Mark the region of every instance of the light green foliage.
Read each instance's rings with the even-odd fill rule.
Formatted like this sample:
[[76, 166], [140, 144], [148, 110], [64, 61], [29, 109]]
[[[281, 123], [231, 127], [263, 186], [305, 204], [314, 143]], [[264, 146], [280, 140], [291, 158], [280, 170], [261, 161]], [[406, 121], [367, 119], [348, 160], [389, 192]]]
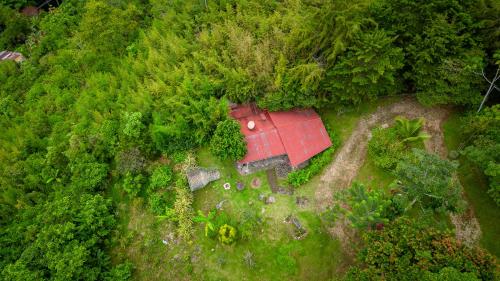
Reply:
[[368, 152], [369, 156], [374, 160], [375, 165], [383, 169], [389, 170], [394, 168], [399, 161], [403, 158], [406, 153], [407, 149], [404, 144], [400, 141], [398, 131], [393, 127], [388, 128], [384, 129], [385, 128], [377, 127], [372, 132], [372, 137], [368, 144]]
[[[390, 280], [434, 280], [438, 276], [446, 280], [495, 280], [495, 263], [494, 258], [477, 247], [469, 248], [456, 241], [454, 237], [449, 234], [438, 231], [427, 225], [423, 225], [406, 218], [400, 218], [381, 231], [365, 233], [363, 237], [365, 248], [360, 253], [359, 257], [360, 267], [350, 268], [346, 280], [377, 280], [381, 279]], [[454, 276], [463, 279], [453, 279]]]
[[343, 201], [349, 207], [345, 208], [336, 207], [341, 209], [345, 216], [351, 223], [352, 226], [359, 229], [374, 229], [377, 224], [384, 224], [389, 221], [386, 214], [386, 210], [389, 206], [390, 202], [382, 192], [378, 190], [370, 190], [363, 184], [356, 182], [343, 194]]
[[219, 228], [219, 241], [224, 244], [231, 244], [235, 242], [237, 232], [235, 227], [225, 224]]
[[425, 120], [421, 118], [410, 120], [404, 117], [396, 117], [395, 120], [395, 128], [400, 137], [402, 138], [402, 142], [417, 142], [425, 140], [431, 137], [427, 134], [420, 132], [424, 124]]
[[198, 210], [198, 215], [192, 220], [195, 222], [204, 223], [205, 225], [205, 236], [207, 236], [208, 237], [210, 232], [212, 232], [215, 230], [214, 223], [213, 221], [216, 215], [216, 212], [213, 210], [211, 211], [205, 216], [201, 210]]
[[337, 62], [331, 70], [329, 70], [326, 76], [326, 83], [333, 96], [334, 99], [344, 103], [359, 103], [367, 99], [374, 99], [380, 96], [394, 94], [401, 88], [400, 81], [397, 80], [397, 71], [403, 67], [403, 53], [401, 49], [393, 45], [394, 39], [388, 36], [386, 31], [382, 30], [375, 30], [373, 31], [361, 32], [354, 36], [354, 41], [352, 47], [349, 47], [344, 55], [341, 55]]
[[139, 112], [131, 112], [133, 113], [126, 112], [123, 117], [123, 133], [127, 136], [131, 138], [137, 138], [139, 137], [144, 126], [142, 123], [142, 114]]
[[245, 155], [247, 151], [246, 144], [244, 137], [240, 130], [240, 124], [236, 121], [232, 119], [228, 119], [223, 121], [218, 124], [210, 143], [210, 148], [212, 153], [218, 157], [223, 160], [228, 159], [233, 160], [237, 160], [242, 159]]
[[471, 115], [464, 119], [463, 133], [467, 140], [466, 146], [463, 150], [463, 154], [477, 165], [489, 179], [490, 188], [488, 192], [498, 205], [500, 205], [500, 122], [500, 106], [496, 105], [490, 108], [486, 108], [479, 114]]
[[175, 220], [178, 224], [177, 231], [180, 237], [186, 240], [190, 240], [193, 232], [193, 221], [194, 213], [192, 207], [193, 196], [186, 186], [185, 180], [181, 179], [176, 182], [175, 189], [176, 193], [176, 197], [173, 208], [173, 212], [175, 215]]
[[413, 153], [397, 164], [394, 174], [401, 183], [400, 186], [405, 196], [411, 201], [410, 206], [417, 203], [423, 208], [438, 211], [442, 211], [459, 212], [464, 210], [464, 202], [461, 195], [462, 189], [460, 184], [454, 176], [458, 166], [457, 162], [452, 162], [448, 160], [444, 160], [433, 154], [429, 154], [421, 150], [413, 149]]
[[137, 196], [141, 191], [145, 180], [144, 176], [141, 174], [135, 175], [129, 172], [125, 176], [123, 180], [122, 186], [123, 190], [133, 197]]
[[161, 188], [168, 188], [173, 179], [173, 172], [171, 168], [168, 166], [164, 165], [156, 168], [151, 175], [149, 184], [148, 189], [149, 192], [154, 191]]

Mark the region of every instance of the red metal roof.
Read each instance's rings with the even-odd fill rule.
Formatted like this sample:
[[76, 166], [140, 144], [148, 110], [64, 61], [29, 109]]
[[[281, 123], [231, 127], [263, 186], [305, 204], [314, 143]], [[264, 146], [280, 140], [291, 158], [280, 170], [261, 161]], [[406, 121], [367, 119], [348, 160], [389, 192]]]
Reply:
[[[231, 108], [231, 116], [239, 121], [242, 133], [245, 135], [248, 151], [246, 155], [239, 163], [246, 163], [266, 159], [272, 157], [287, 154], [292, 166], [295, 167], [331, 146], [331, 142], [329, 137], [319, 115], [312, 109], [285, 111], [287, 112], [269, 112], [260, 109], [253, 105], [238, 105]], [[249, 130], [247, 126], [249, 121], [255, 121], [255, 129]]]
[[[252, 105], [243, 105], [235, 107], [231, 110], [231, 116], [239, 121], [241, 130], [245, 137], [247, 145], [247, 154], [243, 159], [238, 162], [242, 163], [246, 163], [286, 154], [286, 152], [277, 129], [268, 117], [268, 113], [259, 109]], [[255, 127], [253, 130], [249, 130], [247, 126], [249, 121], [255, 121]]]

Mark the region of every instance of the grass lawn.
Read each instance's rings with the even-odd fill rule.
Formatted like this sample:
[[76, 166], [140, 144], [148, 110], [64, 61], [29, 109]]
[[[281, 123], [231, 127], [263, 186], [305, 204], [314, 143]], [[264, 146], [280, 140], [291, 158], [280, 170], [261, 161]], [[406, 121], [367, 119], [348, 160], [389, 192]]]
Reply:
[[[474, 210], [475, 214], [479, 221], [482, 230], [481, 245], [497, 257], [500, 257], [500, 241], [499, 237], [500, 231], [500, 227], [498, 223], [500, 220], [500, 209], [487, 193], [488, 187], [488, 182], [482, 173], [469, 161], [463, 157], [459, 157], [460, 166], [458, 170], [458, 175], [466, 194], [467, 199]], [[462, 141], [460, 138], [460, 115], [456, 113], [451, 116], [444, 125], [445, 142], [449, 151], [458, 149]]]
[[[223, 204], [223, 210], [235, 220], [240, 220], [243, 213], [249, 211], [257, 212], [262, 216], [263, 221], [254, 237], [247, 240], [239, 241], [233, 245], [222, 245], [216, 240], [205, 237], [202, 226], [198, 224], [194, 243], [202, 247], [202, 259], [207, 266], [204, 266], [203, 275], [206, 280], [302, 280], [306, 279], [317, 280], [328, 280], [338, 271], [343, 259], [338, 241], [332, 240], [328, 234], [323, 231], [319, 217], [309, 208], [301, 208], [295, 205], [295, 196], [286, 195], [274, 194], [277, 203], [266, 205], [259, 200], [259, 194], [271, 195], [271, 191], [266, 178], [265, 171], [246, 176], [240, 176], [231, 162], [221, 163], [210, 154], [207, 149], [201, 149], [198, 154], [200, 166], [214, 166], [220, 169], [222, 177], [203, 189], [195, 193], [194, 208], [207, 212], [219, 202], [226, 200]], [[294, 240], [293, 235], [293, 226], [284, 222], [285, 218], [291, 214], [295, 215], [308, 231], [308, 235], [302, 240]], [[252, 268], [244, 262], [244, 255], [252, 254], [255, 264]], [[250, 184], [253, 178], [259, 178], [262, 184], [259, 188], [253, 189]], [[244, 191], [237, 191], [234, 187], [237, 182], [242, 182], [245, 186]], [[229, 190], [224, 190], [222, 184], [228, 181], [233, 187]]]
[[364, 163], [355, 179], [355, 180], [364, 184], [368, 187], [375, 189], [382, 189], [389, 192], [389, 185], [394, 181], [395, 177], [391, 173], [376, 166], [371, 158], [367, 155]]

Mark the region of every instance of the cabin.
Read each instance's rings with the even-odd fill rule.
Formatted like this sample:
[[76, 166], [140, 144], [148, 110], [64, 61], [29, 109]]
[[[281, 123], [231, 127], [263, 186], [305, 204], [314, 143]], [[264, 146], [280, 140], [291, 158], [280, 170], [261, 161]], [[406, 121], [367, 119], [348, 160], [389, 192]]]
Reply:
[[271, 112], [259, 108], [254, 104], [247, 104], [245, 105], [231, 105], [230, 112], [230, 116], [239, 122], [241, 131], [245, 137], [247, 145], [247, 153], [243, 159], [237, 161], [236, 165], [239, 172], [244, 175], [256, 172], [257, 171], [280, 167], [290, 170], [302, 168], [308, 164], [309, 159], [328, 148], [332, 145], [330, 138], [320, 117], [313, 109], [297, 109], [286, 111]]

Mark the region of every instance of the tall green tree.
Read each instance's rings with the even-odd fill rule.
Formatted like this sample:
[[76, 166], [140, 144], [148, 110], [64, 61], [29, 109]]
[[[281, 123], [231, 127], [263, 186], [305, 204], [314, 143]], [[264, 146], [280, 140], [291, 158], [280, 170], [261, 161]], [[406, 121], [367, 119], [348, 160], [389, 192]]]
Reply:
[[346, 103], [359, 103], [364, 100], [368, 99], [372, 100], [381, 96], [394, 94], [401, 90], [401, 84], [398, 78], [398, 72], [403, 66], [403, 54], [402, 49], [393, 45], [395, 38], [391, 38], [385, 30], [364, 31], [354, 36], [352, 46], [348, 47], [346, 53], [340, 56], [336, 63], [331, 69], [327, 71], [325, 82], [335, 101]]
[[400, 182], [400, 186], [404, 195], [408, 199], [410, 207], [417, 203], [424, 209], [439, 211], [461, 212], [464, 208], [464, 202], [461, 195], [462, 188], [458, 180], [454, 175], [458, 166], [457, 163], [441, 159], [436, 155], [427, 153], [418, 149], [413, 149], [413, 153], [397, 164], [394, 174]]
[[230, 159], [231, 160], [240, 160], [246, 155], [247, 149], [243, 134], [241, 133], [240, 124], [233, 119], [228, 119], [219, 123], [212, 138], [210, 145], [211, 152], [222, 160]]

